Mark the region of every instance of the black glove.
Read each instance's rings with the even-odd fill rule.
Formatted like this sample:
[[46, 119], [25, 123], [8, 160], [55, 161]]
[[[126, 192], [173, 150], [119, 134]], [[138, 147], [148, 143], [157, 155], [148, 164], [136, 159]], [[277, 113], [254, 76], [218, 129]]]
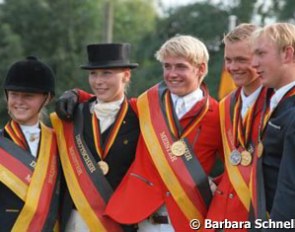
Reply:
[[55, 107], [55, 111], [59, 117], [60, 118], [63, 120], [66, 120], [71, 121], [73, 118], [74, 111], [76, 107], [78, 104], [78, 95], [75, 89], [71, 89], [73, 90], [66, 91], [62, 94], [56, 102]]

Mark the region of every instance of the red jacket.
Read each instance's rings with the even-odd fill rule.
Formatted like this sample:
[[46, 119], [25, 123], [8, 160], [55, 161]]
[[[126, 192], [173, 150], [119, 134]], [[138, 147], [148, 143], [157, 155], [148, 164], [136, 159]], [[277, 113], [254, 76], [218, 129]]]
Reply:
[[[230, 174], [235, 175], [233, 172], [229, 171], [229, 167], [230, 163], [225, 162], [225, 171], [216, 190], [211, 203], [208, 211], [207, 218], [213, 221], [225, 221], [226, 219], [229, 221], [249, 221], [249, 217], [250, 201], [247, 209], [241, 200], [234, 187], [229, 176]], [[258, 137], [261, 120], [261, 113], [263, 109], [263, 105], [265, 102], [266, 92], [263, 88], [260, 94], [256, 101], [255, 112], [252, 123], [251, 138], [254, 143], [256, 143]], [[253, 165], [253, 159], [252, 162], [249, 166], [244, 166], [238, 165], [243, 174], [247, 186], [249, 186], [250, 178], [252, 170], [255, 165]], [[229, 111], [222, 112], [221, 103], [220, 104], [220, 116], [225, 115], [225, 118], [221, 118], [221, 132], [223, 137], [225, 137], [226, 132], [232, 128], [226, 127], [224, 121], [229, 119], [230, 115]], [[240, 89], [225, 98], [223, 101], [227, 100], [229, 101], [235, 94], [238, 98]], [[225, 161], [229, 160], [230, 153], [225, 150], [224, 157]], [[237, 231], [242, 232], [248, 229], [227, 229], [223, 231]], [[248, 194], [247, 197], [250, 198], [250, 190], [243, 193]], [[207, 229], [204, 231], [215, 231], [215, 229]], [[236, 112], [240, 114], [240, 111]], [[223, 140], [224, 144], [226, 142]]]
[[[166, 206], [173, 226], [176, 231], [193, 231], [189, 226], [188, 221], [171, 196], [167, 189], [154, 165], [142, 136], [140, 136], [135, 160], [121, 183], [112, 196], [106, 208], [106, 214], [120, 223], [127, 224], [137, 223], [147, 218], [158, 209], [161, 205], [165, 204]], [[222, 144], [221, 140], [218, 108], [218, 104], [214, 99], [209, 98], [210, 107], [198, 126], [190, 132], [187, 138], [192, 146], [197, 157], [205, 172], [209, 174], [215, 162], [217, 152], [222, 152]], [[179, 121], [183, 127], [189, 122], [198, 110], [198, 103]]]

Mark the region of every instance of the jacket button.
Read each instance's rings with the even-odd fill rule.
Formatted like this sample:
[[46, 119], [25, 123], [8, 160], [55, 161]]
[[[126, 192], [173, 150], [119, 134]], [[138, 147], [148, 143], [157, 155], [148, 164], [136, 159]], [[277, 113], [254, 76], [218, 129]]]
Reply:
[[230, 193], [229, 196], [230, 199], [234, 198], [234, 194], [232, 193]]

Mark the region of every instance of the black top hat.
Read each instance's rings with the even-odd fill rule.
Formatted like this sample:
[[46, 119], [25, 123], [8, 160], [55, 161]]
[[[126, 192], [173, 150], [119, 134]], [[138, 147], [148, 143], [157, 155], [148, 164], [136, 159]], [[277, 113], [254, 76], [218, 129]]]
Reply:
[[88, 64], [79, 66], [83, 69], [87, 69], [112, 68], [122, 68], [127, 67], [131, 68], [135, 68], [139, 65], [136, 63], [130, 63], [130, 62], [129, 58], [131, 49], [131, 45], [127, 43], [113, 44], [115, 43], [111, 43], [107, 44], [92, 44], [87, 46], [88, 60]]

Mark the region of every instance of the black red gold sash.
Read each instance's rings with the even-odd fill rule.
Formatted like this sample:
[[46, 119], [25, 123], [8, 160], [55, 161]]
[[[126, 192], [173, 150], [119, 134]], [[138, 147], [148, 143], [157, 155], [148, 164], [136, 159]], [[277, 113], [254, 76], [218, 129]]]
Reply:
[[259, 142], [261, 128], [262, 126], [263, 118], [265, 116], [264, 111], [266, 103], [267, 90], [266, 88], [262, 88], [256, 101], [248, 111], [247, 114], [246, 119], [242, 124], [240, 114], [241, 105], [240, 102], [240, 97], [241, 87], [220, 102], [220, 116], [222, 136], [224, 151], [226, 168], [230, 181], [238, 196], [247, 211], [249, 212], [251, 199], [250, 186], [251, 186], [250, 182], [252, 173], [252, 168], [256, 161], [255, 153], [253, 155], [252, 162], [249, 166], [236, 165], [232, 165], [230, 161], [230, 155], [235, 150], [241, 151], [246, 150], [248, 145], [251, 144], [253, 151], [257, 150], [256, 147]]
[[[174, 129], [171, 130], [172, 120], [165, 112], [165, 108], [159, 99], [163, 99], [167, 88], [163, 83], [152, 88], [140, 96], [137, 102], [141, 132], [143, 136], [150, 155], [164, 183], [179, 207], [188, 220], [195, 219], [203, 221], [207, 211], [207, 201], [209, 200], [204, 197], [211, 198], [211, 192], [208, 183], [208, 178], [196, 157], [186, 137], [183, 137], [188, 149], [186, 153], [181, 157], [177, 157], [172, 154], [170, 149], [172, 144], [179, 139], [174, 136], [173, 131]], [[194, 128], [188, 128], [187, 131], [191, 132]], [[192, 126], [195, 128], [199, 125], [194, 123]]]
[[105, 232], [109, 231], [120, 232], [122, 231], [121, 226], [103, 215], [105, 207], [112, 193], [112, 189], [85, 143], [83, 136], [83, 125], [84, 123], [82, 109], [82, 105], [80, 105], [76, 111], [73, 123], [62, 121], [58, 118], [56, 114], [51, 114], [51, 120], [57, 134], [60, 155], [62, 153], [61, 160], [62, 166], [65, 174], [65, 178], [72, 198], [76, 207], [90, 230], [91, 231], [98, 231]]
[[118, 132], [125, 117], [128, 109], [128, 102], [126, 98], [125, 98], [122, 104], [115, 121], [107, 138], [104, 146], [103, 146], [99, 127], [99, 123], [97, 118], [93, 112], [92, 117], [92, 128], [96, 151], [102, 161], [106, 157], [117, 136]]
[[7, 133], [14, 142], [15, 143], [20, 147], [24, 149], [29, 151], [29, 145], [28, 145], [24, 135], [23, 134], [21, 129], [19, 125], [15, 121], [11, 120], [5, 126], [5, 128], [4, 128]]
[[172, 109], [172, 103], [169, 90], [165, 91], [164, 95], [163, 93], [164, 99], [164, 103], [161, 107], [166, 110], [164, 111], [167, 118], [167, 123], [173, 136], [177, 138], [184, 138], [190, 134], [192, 130], [194, 130], [199, 123], [207, 112], [209, 108], [209, 101], [208, 92], [205, 86], [202, 86], [203, 91], [205, 96], [204, 97], [200, 102], [201, 106], [197, 113], [196, 114], [185, 127], [180, 126], [179, 121], [175, 115]]
[[[58, 231], [57, 219], [59, 194], [58, 188], [60, 175], [58, 165], [58, 159], [56, 138], [52, 130], [41, 123], [41, 136], [39, 150], [38, 161], [30, 154], [18, 146], [13, 138], [13, 142], [6, 138], [0, 136], [0, 181], [13, 191], [18, 197], [24, 201], [24, 205], [13, 227], [12, 231], [53, 231], [51, 230]], [[14, 121], [11, 125], [19, 127]], [[19, 133], [17, 129], [14, 133]]]
[[[266, 205], [265, 201], [264, 182], [263, 178], [262, 161], [262, 154], [260, 154], [257, 150], [254, 154], [256, 158], [256, 163], [252, 164], [257, 168], [253, 168], [251, 176], [250, 188], [251, 192], [252, 202], [252, 210], [253, 215], [250, 215], [251, 219], [256, 219], [257, 218], [265, 220], [267, 219]], [[265, 116], [263, 121], [263, 125], [260, 132], [260, 141], [262, 141], [267, 124], [272, 115], [285, 101], [291, 97], [294, 97], [295, 93], [295, 86], [294, 86], [285, 94], [278, 104], [275, 110], [271, 112], [269, 108], [269, 103], [272, 93], [273, 95], [273, 90], [269, 89], [267, 98], [268, 102], [268, 106], [266, 110]]]

